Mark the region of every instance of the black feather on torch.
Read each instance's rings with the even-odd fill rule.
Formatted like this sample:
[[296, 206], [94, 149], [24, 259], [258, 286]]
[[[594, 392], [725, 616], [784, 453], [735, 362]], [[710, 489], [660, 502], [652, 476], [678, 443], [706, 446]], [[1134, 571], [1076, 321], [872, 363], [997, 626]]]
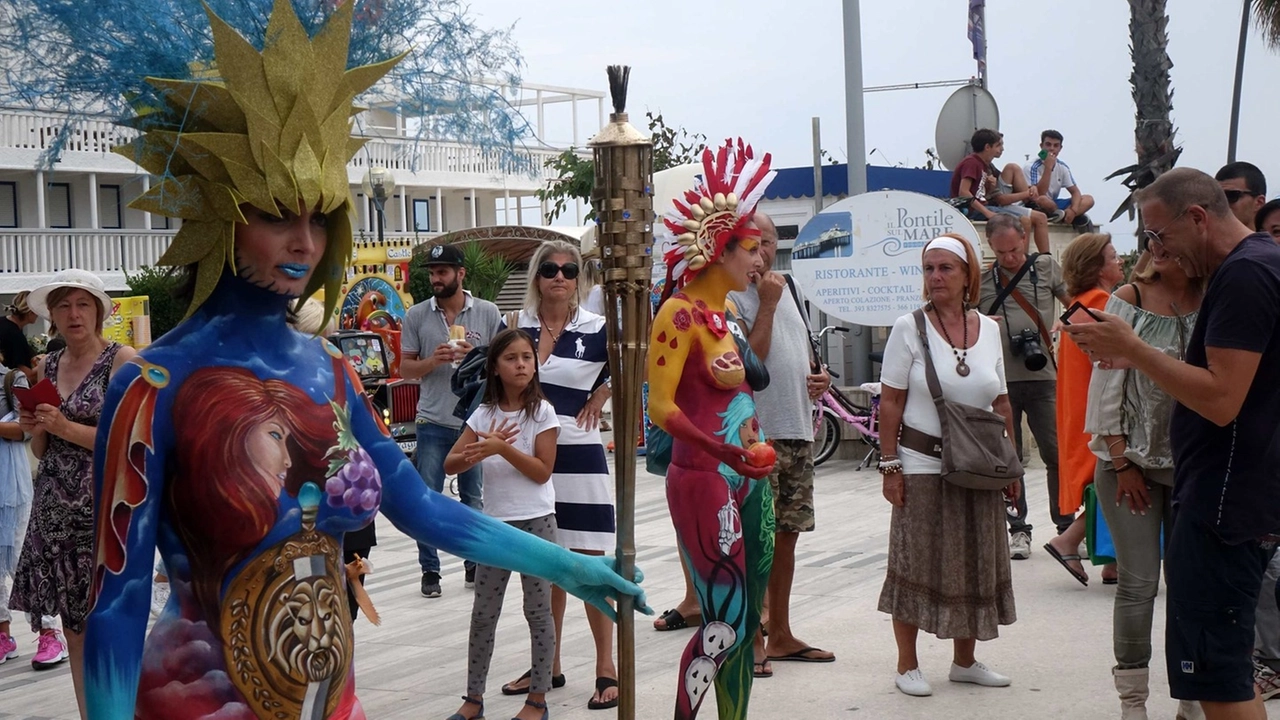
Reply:
[[612, 65], [607, 67], [607, 73], [614, 112], [620, 114], [625, 112], [627, 88], [630, 70], [630, 66]]

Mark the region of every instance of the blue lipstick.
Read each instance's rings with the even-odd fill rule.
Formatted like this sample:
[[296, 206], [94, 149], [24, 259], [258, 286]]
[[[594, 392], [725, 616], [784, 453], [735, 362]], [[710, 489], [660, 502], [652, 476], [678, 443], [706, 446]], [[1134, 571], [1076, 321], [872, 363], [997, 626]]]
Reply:
[[291, 278], [296, 279], [301, 279], [305, 277], [310, 270], [310, 266], [302, 264], [289, 263], [276, 266], [279, 270]]

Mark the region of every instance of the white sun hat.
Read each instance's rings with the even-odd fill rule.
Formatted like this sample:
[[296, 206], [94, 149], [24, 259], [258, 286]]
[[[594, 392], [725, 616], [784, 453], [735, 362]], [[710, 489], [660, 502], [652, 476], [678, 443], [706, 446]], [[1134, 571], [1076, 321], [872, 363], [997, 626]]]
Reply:
[[113, 302], [106, 292], [104, 283], [98, 275], [88, 271], [77, 269], [67, 269], [57, 272], [49, 282], [31, 291], [27, 298], [27, 303], [31, 310], [47, 320], [52, 320], [48, 306], [48, 297], [51, 292], [60, 288], [73, 288], [82, 289], [98, 299], [103, 311], [101, 316], [104, 321], [110, 313]]

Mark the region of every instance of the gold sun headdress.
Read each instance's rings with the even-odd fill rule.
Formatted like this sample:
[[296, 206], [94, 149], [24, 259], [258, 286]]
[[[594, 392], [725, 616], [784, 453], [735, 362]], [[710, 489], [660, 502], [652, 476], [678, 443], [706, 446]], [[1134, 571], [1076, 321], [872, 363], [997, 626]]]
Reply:
[[[180, 125], [161, 124], [115, 150], [163, 179], [129, 206], [148, 212], [180, 219], [184, 222], [158, 264], [169, 266], [197, 265], [194, 296], [188, 313], [193, 312], [213, 291], [225, 267], [235, 270], [235, 223], [247, 222], [238, 207], [245, 202], [272, 214], [312, 207], [328, 215], [326, 250], [305, 291], [304, 299], [324, 287], [328, 313], [333, 310], [352, 243], [351, 197], [346, 165], [366, 141], [351, 136], [354, 98], [382, 78], [404, 55], [350, 70], [346, 68], [354, 2], [341, 3], [314, 37], [309, 39], [289, 0], [275, 0], [262, 53], [205, 5], [212, 29], [215, 60], [210, 72], [217, 80], [146, 79], [162, 92], [171, 115], [181, 119]], [[149, 112], [140, 118], [144, 123], [159, 114]]]
[[710, 147], [703, 152], [703, 173], [695, 187], [684, 194], [684, 202], [673, 200], [674, 210], [664, 216], [665, 229], [675, 236], [675, 245], [668, 250], [665, 257], [669, 279], [682, 286], [719, 258], [733, 237], [758, 237], [760, 232], [745, 227], [776, 172], [770, 170], [771, 155], [767, 153], [761, 158], [756, 158], [753, 149], [739, 138], [735, 144], [731, 138], [713, 154]]

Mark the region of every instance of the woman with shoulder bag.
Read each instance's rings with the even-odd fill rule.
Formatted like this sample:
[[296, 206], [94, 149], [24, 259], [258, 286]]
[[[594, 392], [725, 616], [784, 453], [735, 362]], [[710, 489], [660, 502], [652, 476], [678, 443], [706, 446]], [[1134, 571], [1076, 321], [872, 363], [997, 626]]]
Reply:
[[[1162, 530], [1171, 525], [1174, 474], [1169, 425], [1175, 401], [1149, 378], [1136, 370], [1098, 367], [1091, 375], [1084, 429], [1092, 438], [1088, 445], [1097, 459], [1094, 479], [1100, 507], [1114, 541], [1118, 580], [1113, 614], [1114, 682], [1121, 699], [1121, 720], [1145, 720], [1152, 649], [1152, 622], [1161, 571]], [[1150, 244], [1150, 264], [1107, 300], [1105, 311], [1131, 322], [1139, 338], [1168, 354], [1181, 358], [1198, 314], [1203, 286], [1201, 278], [1191, 278], [1158, 243]], [[1178, 718], [1204, 717], [1193, 701], [1180, 701]]]
[[[1010, 685], [1010, 680], [974, 660], [975, 641], [995, 639], [999, 627], [1016, 620], [1002, 494], [993, 490], [973, 490], [943, 479], [942, 421], [928, 381], [931, 362], [943, 399], [1003, 415], [1009, 455], [1013, 455], [1012, 432], [998, 325], [969, 307], [978, 301], [980, 262], [969, 241], [949, 233], [931, 241], [923, 252], [923, 266], [927, 349], [922, 343], [915, 313], [897, 319], [883, 354], [881, 412], [883, 496], [893, 505], [887, 573], [878, 609], [891, 615], [899, 655], [895, 684], [905, 695], [928, 696], [932, 691], [919, 666], [915, 645], [919, 629], [954, 641], [954, 657], [949, 680], [995, 687]], [[1016, 499], [1017, 481], [1004, 488], [1004, 494]]]

